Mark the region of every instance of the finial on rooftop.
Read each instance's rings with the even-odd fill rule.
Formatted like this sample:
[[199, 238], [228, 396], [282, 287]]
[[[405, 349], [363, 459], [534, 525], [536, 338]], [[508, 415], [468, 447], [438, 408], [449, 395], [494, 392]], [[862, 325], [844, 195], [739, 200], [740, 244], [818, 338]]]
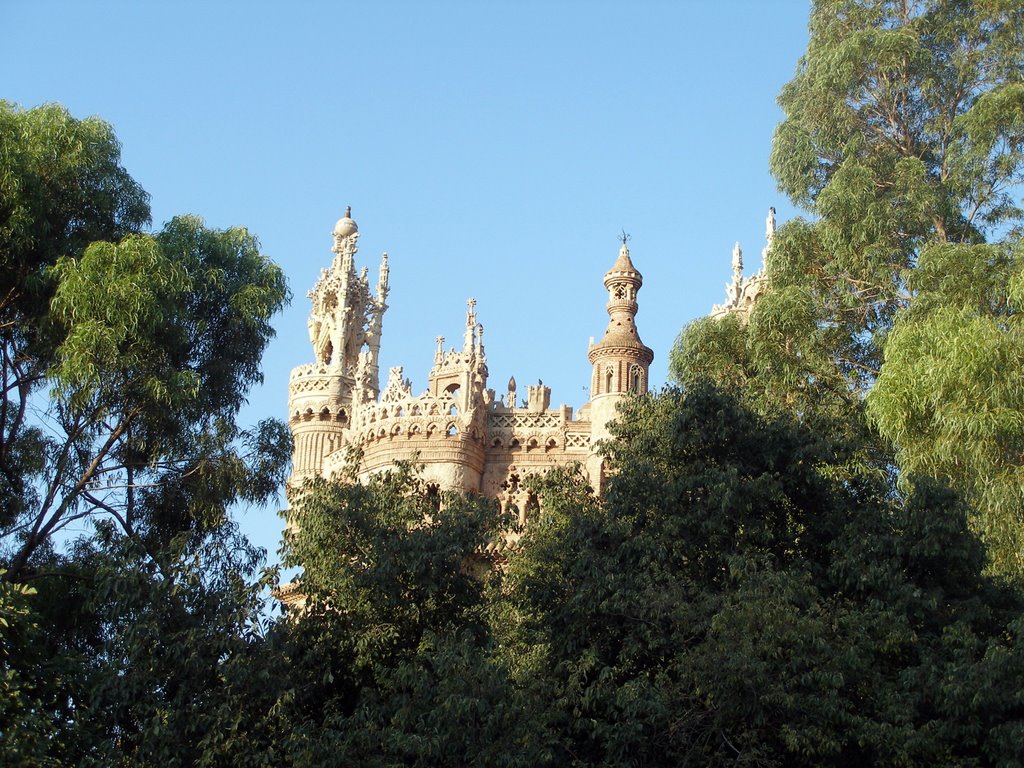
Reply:
[[342, 218], [338, 220], [334, 228], [333, 233], [336, 238], [347, 238], [358, 232], [358, 226], [351, 217], [351, 206], [347, 206], [345, 214]]

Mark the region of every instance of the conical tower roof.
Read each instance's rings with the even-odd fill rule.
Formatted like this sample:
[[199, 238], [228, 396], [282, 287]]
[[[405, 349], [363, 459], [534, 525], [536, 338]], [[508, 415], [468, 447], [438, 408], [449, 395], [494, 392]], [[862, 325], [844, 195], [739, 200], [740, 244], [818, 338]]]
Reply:
[[600, 342], [591, 346], [588, 356], [592, 363], [599, 357], [604, 357], [612, 350], [628, 350], [633, 351], [632, 357], [650, 362], [653, 358], [653, 352], [643, 343], [638, 334], [635, 323], [635, 315], [638, 311], [637, 294], [643, 282], [642, 274], [636, 269], [631, 260], [627, 242], [628, 237], [623, 234], [622, 243], [616, 261], [604, 277], [604, 284], [609, 292], [608, 312], [610, 316], [610, 321]]

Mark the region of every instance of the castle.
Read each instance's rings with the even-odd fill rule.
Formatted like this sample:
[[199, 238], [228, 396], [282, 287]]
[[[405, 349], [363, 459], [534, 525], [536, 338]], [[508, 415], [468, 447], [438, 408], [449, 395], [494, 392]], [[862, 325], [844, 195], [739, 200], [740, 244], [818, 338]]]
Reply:
[[[388, 255], [382, 256], [375, 291], [371, 291], [366, 267], [357, 273], [355, 261], [359, 231], [349, 208], [333, 229], [333, 260], [310, 292], [309, 334], [315, 361], [292, 370], [289, 386], [289, 424], [295, 441], [290, 488], [309, 477], [341, 474], [353, 447], [360, 457], [357, 475], [362, 480], [403, 460], [418, 463], [430, 491], [451, 490], [478, 493], [497, 500], [504, 511], [517, 516], [523, 525], [540, 506], [525, 480], [555, 467], [578, 463], [597, 492], [601, 492], [606, 468], [598, 443], [611, 436], [608, 427], [615, 417], [617, 404], [632, 393], [647, 393], [653, 351], [641, 342], [635, 323], [643, 275], [633, 266], [625, 235], [616, 260], [604, 277], [609, 321], [602, 340], [589, 346], [588, 357], [592, 367], [589, 401], [574, 413], [570, 406], [551, 408], [551, 390], [542, 384], [527, 386], [525, 399], [513, 377], [501, 396], [489, 387], [483, 325], [478, 322], [475, 300], [469, 298], [461, 348], [444, 349], [444, 337], [439, 337], [425, 392], [415, 395], [402, 367], [392, 367], [381, 391], [378, 359], [389, 288]], [[745, 278], [739, 242], [733, 252], [733, 280], [726, 288], [726, 303], [712, 307], [711, 318], [735, 314], [744, 319], [767, 284], [763, 271]], [[766, 223], [765, 260], [775, 235], [775, 210], [770, 208]]]
[[523, 523], [539, 505], [524, 479], [554, 467], [580, 463], [594, 488], [601, 490], [605, 464], [596, 444], [609, 436], [608, 425], [616, 416], [616, 404], [631, 393], [647, 393], [649, 367], [655, 354], [640, 340], [635, 323], [642, 276], [632, 263], [625, 236], [615, 263], [604, 277], [610, 319], [602, 340], [589, 346], [588, 356], [592, 369], [589, 401], [574, 413], [570, 406], [551, 408], [551, 389], [540, 383], [526, 387], [525, 398], [513, 377], [502, 395], [489, 388], [483, 325], [478, 322], [474, 299], [469, 299], [461, 347], [444, 348], [444, 337], [439, 337], [425, 392], [415, 394], [401, 367], [391, 368], [382, 391], [378, 364], [383, 318], [387, 308], [389, 270], [387, 253], [382, 256], [375, 291], [371, 291], [366, 267], [357, 273], [355, 261], [359, 231], [350, 209], [334, 226], [331, 269], [324, 269], [308, 297], [313, 301], [308, 327], [315, 361], [292, 370], [289, 386], [289, 423], [294, 439], [292, 488], [309, 476], [339, 474], [352, 447], [361, 453], [358, 475], [362, 480], [402, 459], [418, 463], [429, 489], [476, 492], [495, 499]]

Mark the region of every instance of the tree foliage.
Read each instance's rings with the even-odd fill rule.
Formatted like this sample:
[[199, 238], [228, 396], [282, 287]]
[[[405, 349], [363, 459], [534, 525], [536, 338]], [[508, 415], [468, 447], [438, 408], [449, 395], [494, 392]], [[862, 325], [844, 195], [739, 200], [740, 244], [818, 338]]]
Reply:
[[101, 240], [116, 241], [149, 223], [148, 197], [120, 164], [120, 147], [109, 125], [96, 118], [77, 120], [56, 104], [25, 111], [0, 101], [0, 273], [3, 285], [0, 300], [0, 329], [3, 399], [0, 403], [0, 525], [6, 525], [33, 503], [34, 489], [29, 480], [37, 469], [44, 432], [27, 418], [30, 395], [41, 386], [53, 361], [56, 340], [49, 318], [49, 303], [55, 288], [50, 270], [61, 256], [80, 254], [90, 243]]
[[47, 716], [38, 671], [43, 658], [39, 651], [42, 632], [31, 602], [36, 591], [28, 585], [16, 584], [0, 579], [0, 724], [0, 759], [6, 765], [16, 765], [34, 768], [46, 764], [47, 744], [55, 735], [54, 723]]
[[406, 464], [364, 483], [315, 481], [303, 487], [291, 520], [296, 526], [286, 545], [285, 562], [303, 567], [299, 584], [306, 601], [298, 618], [285, 628], [289, 687], [286, 721], [288, 734], [282, 741], [288, 764], [433, 765], [531, 766], [538, 764], [539, 744], [529, 729], [530, 707], [509, 683], [505, 667], [498, 662], [488, 622], [488, 596], [498, 573], [490, 569], [487, 554], [502, 534], [502, 521], [492, 501], [446, 493], [434, 498]]
[[4, 410], [23, 414], [34, 393], [44, 415], [33, 425], [19, 417], [8, 424], [9, 468], [19, 478], [8, 487], [20, 487], [21, 500], [6, 507], [2, 532], [12, 560], [8, 578], [19, 579], [34, 552], [68, 524], [99, 513], [111, 515], [128, 535], [145, 532], [147, 525], [164, 537], [194, 526], [215, 525], [224, 519], [226, 505], [238, 500], [260, 502], [276, 494], [287, 458], [288, 437], [282, 425], [268, 421], [245, 433], [234, 420], [250, 386], [260, 380], [259, 359], [273, 332], [269, 320], [288, 297], [282, 272], [259, 252], [257, 240], [243, 230], [210, 231], [195, 216], [172, 219], [158, 235], [132, 234], [117, 242], [94, 241], [79, 254], [64, 254], [44, 272], [53, 287], [48, 314], [40, 318], [56, 343], [36, 360], [13, 339], [7, 357], [38, 372], [36, 384], [48, 383], [52, 388], [48, 399], [29, 383], [7, 388]]
[[0, 103], [0, 362], [3, 386], [0, 414], [0, 614], [3, 711], [0, 751], [14, 765], [192, 765], [203, 760], [215, 764], [251, 708], [240, 703], [262, 702], [258, 681], [267, 676], [256, 655], [265, 627], [262, 592], [273, 577], [257, 572], [264, 555], [239, 536], [228, 512], [237, 502], [263, 503], [275, 498], [287, 466], [291, 441], [284, 425], [270, 419], [246, 430], [237, 418], [248, 391], [260, 378], [259, 359], [273, 332], [269, 321], [289, 297], [284, 277], [245, 229], [210, 230], [195, 216], [176, 217], [155, 234], [142, 231], [149, 218], [147, 196], [120, 165], [119, 146], [109, 126], [97, 119], [77, 120], [57, 105], [24, 110]]
[[1020, 314], [1024, 306], [1024, 239], [1011, 246], [1006, 243], [965, 246], [947, 243], [931, 245], [923, 251], [917, 268], [908, 280], [916, 300], [900, 315], [885, 348], [885, 366], [868, 401], [869, 413], [881, 431], [898, 446], [897, 458], [905, 471], [940, 477], [960, 488], [977, 506], [979, 527], [990, 546], [996, 568], [1003, 572], [1024, 574], [1024, 332]]
[[622, 414], [610, 452], [615, 470], [603, 499], [596, 499], [583, 483], [558, 475], [544, 490], [544, 521], [528, 533], [522, 555], [509, 563], [504, 651], [517, 660], [515, 681], [532, 692], [561, 765], [719, 765], [1008, 764], [1021, 758], [1020, 684], [1024, 670], [1020, 633], [1021, 596], [982, 576], [984, 549], [966, 527], [966, 508], [949, 492], [924, 479], [902, 500], [869, 475], [839, 481], [829, 469], [839, 458], [827, 442], [784, 418], [766, 421], [712, 390], [694, 386], [691, 391], [636, 401]]
[[782, 190], [814, 216], [813, 221], [795, 220], [780, 228], [765, 266], [771, 287], [746, 324], [699, 321], [683, 332], [673, 354], [672, 371], [678, 382], [691, 383], [707, 377], [734, 388], [764, 414], [786, 410], [832, 433], [861, 438], [860, 464], [884, 473], [897, 466], [906, 478], [923, 471], [952, 484], [979, 510], [973, 520], [990, 542], [994, 568], [1015, 574], [1022, 572], [1020, 481], [1020, 365], [1013, 297], [1023, 233], [1020, 186], [1024, 175], [1024, 9], [1018, 0], [905, 2], [821, 0], [812, 7], [808, 50], [778, 99], [786, 115], [775, 134], [770, 166]]

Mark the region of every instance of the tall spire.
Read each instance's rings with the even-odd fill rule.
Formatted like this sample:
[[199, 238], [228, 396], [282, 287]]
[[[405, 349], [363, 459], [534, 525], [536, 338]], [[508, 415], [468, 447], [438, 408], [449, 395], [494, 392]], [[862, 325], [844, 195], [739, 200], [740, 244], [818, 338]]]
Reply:
[[466, 325], [463, 350], [465, 354], [471, 356], [475, 354], [476, 350], [476, 329], [477, 323], [475, 309], [477, 302], [474, 298], [467, 299], [467, 312]]
[[632, 263], [628, 245], [629, 237], [624, 231], [620, 238], [621, 245], [614, 266], [604, 275], [604, 284], [608, 292], [607, 309], [610, 321], [600, 342], [590, 345], [588, 359], [592, 366], [591, 396], [589, 404], [591, 421], [591, 451], [586, 462], [587, 472], [594, 486], [600, 493], [605, 475], [605, 460], [599, 446], [611, 436], [610, 424], [618, 417], [618, 404], [631, 393], [644, 394], [648, 391], [649, 368], [654, 356], [653, 351], [642, 343], [636, 328], [635, 317], [638, 311], [637, 295], [643, 283], [643, 277]]
[[647, 372], [654, 353], [640, 340], [634, 320], [638, 310], [637, 295], [643, 283], [643, 277], [632, 263], [628, 246], [629, 235], [623, 232], [619, 239], [621, 243], [617, 260], [604, 277], [604, 284], [608, 292], [607, 310], [610, 318], [602, 340], [591, 346], [587, 357], [595, 368], [591, 397], [635, 391], [645, 392], [647, 388]]

